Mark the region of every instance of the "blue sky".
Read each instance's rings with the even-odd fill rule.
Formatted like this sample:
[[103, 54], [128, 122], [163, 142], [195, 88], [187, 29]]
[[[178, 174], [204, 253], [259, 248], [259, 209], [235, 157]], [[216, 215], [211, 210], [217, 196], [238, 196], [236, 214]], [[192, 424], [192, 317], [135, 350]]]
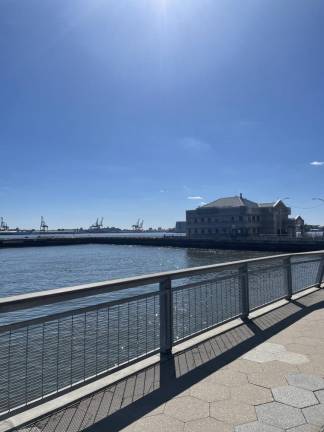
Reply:
[[89, 226], [98, 216], [104, 216], [106, 224], [127, 227], [141, 217], [147, 226], [173, 226], [175, 221], [184, 218], [185, 210], [218, 197], [242, 193], [254, 201], [270, 201], [287, 196], [294, 215], [302, 214], [309, 223], [324, 223], [324, 204], [312, 197], [323, 197], [324, 165], [310, 163], [324, 161], [324, 60], [323, 51], [324, 29], [324, 2], [320, 0], [216, 0], [54, 0], [0, 0], [0, 213], [11, 226], [37, 226], [42, 214], [51, 227]]

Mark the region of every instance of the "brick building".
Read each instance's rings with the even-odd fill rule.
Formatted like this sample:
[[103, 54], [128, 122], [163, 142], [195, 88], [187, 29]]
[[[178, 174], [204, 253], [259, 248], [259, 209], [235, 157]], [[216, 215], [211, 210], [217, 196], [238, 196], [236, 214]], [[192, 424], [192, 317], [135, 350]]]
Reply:
[[236, 237], [252, 237], [266, 235], [288, 235], [292, 232], [288, 228], [292, 225], [289, 216], [291, 213], [291, 209], [285, 205], [283, 201], [279, 200], [271, 203], [257, 203], [247, 199], [240, 194], [239, 196], [221, 198], [193, 210], [186, 211], [187, 233], [188, 238]]

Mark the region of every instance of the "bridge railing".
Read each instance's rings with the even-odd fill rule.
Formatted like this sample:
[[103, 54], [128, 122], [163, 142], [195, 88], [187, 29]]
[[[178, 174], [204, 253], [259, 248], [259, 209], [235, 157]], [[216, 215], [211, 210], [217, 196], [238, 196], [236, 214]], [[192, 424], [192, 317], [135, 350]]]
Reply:
[[288, 254], [244, 260], [85, 285], [0, 298], [0, 416], [4, 418], [42, 401], [71, 390], [81, 385], [153, 354], [160, 353], [162, 357], [170, 356], [174, 345], [234, 318], [247, 318], [251, 311], [283, 298], [289, 299], [293, 294], [310, 287], [319, 287], [323, 281], [324, 267], [324, 251], [295, 254]]

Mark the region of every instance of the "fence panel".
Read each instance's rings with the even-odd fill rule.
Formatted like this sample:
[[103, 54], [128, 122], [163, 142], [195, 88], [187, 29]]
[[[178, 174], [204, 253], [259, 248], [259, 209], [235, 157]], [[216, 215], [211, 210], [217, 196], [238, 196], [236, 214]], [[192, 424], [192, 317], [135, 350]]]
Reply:
[[78, 310], [41, 318], [34, 324], [34, 320], [5, 326], [0, 332], [0, 413], [9, 412], [14, 409], [81, 383], [159, 349], [160, 344], [159, 337], [159, 293], [155, 292], [104, 305], [91, 306], [90, 310]]

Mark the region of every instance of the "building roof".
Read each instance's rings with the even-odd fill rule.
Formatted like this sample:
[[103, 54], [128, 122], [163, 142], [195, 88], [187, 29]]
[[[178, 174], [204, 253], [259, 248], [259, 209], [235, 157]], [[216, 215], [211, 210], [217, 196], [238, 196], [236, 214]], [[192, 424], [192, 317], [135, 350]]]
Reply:
[[278, 206], [280, 203], [283, 206], [288, 208], [282, 200], [278, 199], [276, 202], [266, 203], [259, 203], [258, 206], [264, 208], [270, 208]]
[[231, 197], [227, 197], [221, 198], [202, 206], [201, 208], [215, 208], [234, 207], [258, 207], [258, 204], [254, 202], [242, 197], [243, 196], [235, 196]]
[[277, 203], [273, 202], [271, 203], [259, 203], [258, 206], [261, 207], [275, 207], [273, 206]]

